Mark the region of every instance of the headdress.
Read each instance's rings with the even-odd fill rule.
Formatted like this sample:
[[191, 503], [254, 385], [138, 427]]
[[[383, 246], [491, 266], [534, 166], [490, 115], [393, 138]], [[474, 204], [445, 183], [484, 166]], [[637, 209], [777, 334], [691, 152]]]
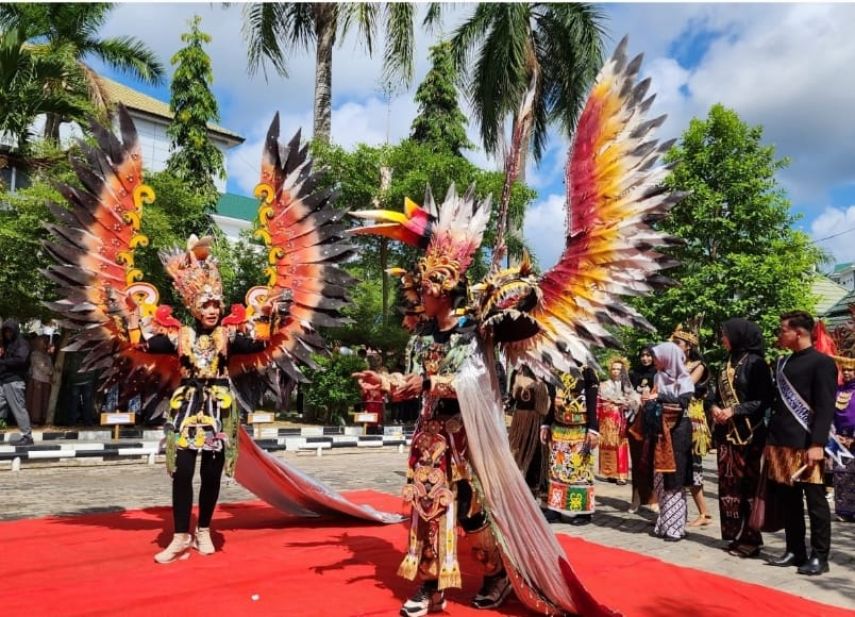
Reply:
[[449, 294], [465, 281], [465, 274], [480, 246], [490, 213], [490, 199], [477, 200], [472, 185], [461, 198], [452, 184], [438, 209], [429, 188], [426, 194], [424, 207], [406, 199], [404, 213], [382, 210], [352, 211], [353, 216], [383, 222], [354, 229], [351, 233], [382, 235], [424, 249], [424, 255], [420, 258], [414, 271], [410, 272], [399, 268], [390, 269], [390, 273], [401, 276], [404, 284], [405, 297], [409, 305], [404, 310], [409, 313], [419, 313], [418, 290], [424, 290], [433, 295]]
[[223, 288], [217, 262], [210, 254], [211, 237], [207, 236], [200, 239], [193, 235], [187, 240], [187, 250], [175, 249], [161, 251], [160, 258], [176, 289], [181, 296], [185, 305], [196, 318], [200, 318], [202, 305], [212, 300], [223, 306]]
[[678, 324], [675, 329], [670, 338], [672, 340], [679, 339], [685, 341], [695, 348], [699, 347], [700, 328], [703, 321], [703, 316], [702, 314], [686, 321], [686, 325]]
[[832, 356], [841, 370], [848, 369], [855, 369], [855, 303], [849, 306], [850, 314], [850, 318], [844, 323], [836, 327], [830, 334], [836, 347], [836, 353]]

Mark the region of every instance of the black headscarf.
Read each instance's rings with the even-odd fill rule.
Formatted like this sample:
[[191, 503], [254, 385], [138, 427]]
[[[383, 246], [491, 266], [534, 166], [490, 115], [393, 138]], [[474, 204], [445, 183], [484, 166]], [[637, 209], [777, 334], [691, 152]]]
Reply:
[[[655, 364], [655, 357], [651, 346], [646, 346], [641, 349], [638, 354], [636, 366], [630, 372], [630, 380], [634, 388], [638, 388], [643, 382], [652, 389], [654, 380], [657, 370]], [[654, 360], [648, 367], [641, 363], [640, 358], [646, 351]]]
[[753, 322], [739, 318], [731, 318], [722, 325], [722, 330], [724, 334], [728, 339], [731, 345], [730, 357], [735, 360], [739, 358], [745, 353], [752, 353], [763, 356], [763, 334], [759, 327]]

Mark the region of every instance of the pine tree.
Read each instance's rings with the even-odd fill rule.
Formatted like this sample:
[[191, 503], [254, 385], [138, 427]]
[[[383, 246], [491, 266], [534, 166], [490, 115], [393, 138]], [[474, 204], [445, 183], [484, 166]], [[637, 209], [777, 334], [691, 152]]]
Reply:
[[467, 119], [458, 107], [455, 80], [455, 72], [450, 42], [441, 42], [431, 48], [432, 67], [416, 91], [415, 99], [419, 104], [419, 112], [411, 126], [411, 139], [428, 146], [435, 152], [446, 151], [459, 155], [461, 149], [473, 147], [466, 135]]
[[219, 121], [217, 101], [210, 88], [213, 78], [210, 58], [204, 50], [203, 45], [211, 42], [211, 37], [199, 29], [201, 18], [196, 16], [190, 21], [191, 29], [180, 38], [187, 44], [172, 57], [171, 62], [176, 67], [171, 86], [170, 109], [175, 115], [166, 132], [171, 137], [173, 151], [167, 163], [168, 170], [205, 196], [206, 210], [213, 211], [219, 197], [213, 178], [225, 178], [224, 160], [223, 153], [211, 142], [207, 123]]

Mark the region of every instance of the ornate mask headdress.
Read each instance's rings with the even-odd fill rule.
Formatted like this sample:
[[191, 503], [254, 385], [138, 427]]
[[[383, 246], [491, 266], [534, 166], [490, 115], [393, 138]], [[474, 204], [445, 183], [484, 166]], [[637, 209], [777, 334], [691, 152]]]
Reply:
[[181, 296], [185, 305], [194, 317], [200, 318], [202, 308], [207, 302], [216, 301], [223, 307], [223, 287], [216, 259], [211, 256], [210, 249], [212, 238], [207, 236], [200, 239], [193, 235], [187, 240], [187, 250], [176, 249], [160, 251], [160, 258], [176, 289]]
[[362, 218], [376, 221], [379, 223], [354, 229], [350, 233], [381, 235], [424, 249], [425, 253], [419, 260], [414, 271], [410, 272], [400, 268], [390, 268], [390, 274], [401, 276], [406, 304], [405, 311], [409, 316], [421, 314], [420, 295], [426, 293], [437, 296], [452, 293], [465, 279], [465, 274], [481, 244], [490, 214], [490, 198], [478, 201], [474, 194], [474, 186], [470, 186], [466, 193], [461, 197], [452, 183], [439, 209], [435, 204], [429, 188], [426, 194], [424, 206], [419, 206], [410, 200], [406, 199], [404, 213], [384, 210], [355, 211], [350, 214]]

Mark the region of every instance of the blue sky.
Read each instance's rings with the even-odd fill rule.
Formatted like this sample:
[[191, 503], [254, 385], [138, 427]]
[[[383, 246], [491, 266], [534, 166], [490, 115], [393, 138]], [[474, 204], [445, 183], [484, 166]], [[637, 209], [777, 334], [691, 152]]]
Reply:
[[[710, 106], [718, 101], [736, 110], [747, 122], [763, 125], [765, 141], [776, 146], [778, 155], [790, 157], [791, 165], [778, 176], [797, 213], [804, 217], [797, 225], [818, 240], [855, 227], [855, 94], [851, 73], [855, 60], [855, 42], [850, 26], [855, 20], [855, 6], [811, 4], [638, 4], [602, 4], [610, 52], [624, 34], [629, 34], [630, 52], [646, 54], [642, 72], [651, 77], [658, 100], [653, 112], [670, 115], [659, 134], [662, 139], [679, 136], [692, 117], [705, 115]], [[214, 37], [209, 49], [213, 64], [222, 125], [243, 134], [248, 141], [229, 155], [229, 190], [246, 195], [255, 183], [261, 140], [275, 110], [282, 112], [283, 133], [299, 127], [310, 132], [314, 59], [310, 53], [293, 57], [289, 79], [247, 75], [239, 4], [224, 8], [207, 4], [135, 4], [120, 4], [105, 27], [105, 35], [136, 35], [156, 51], [165, 65], [181, 45], [180, 36], [194, 12], [202, 16], [202, 28]], [[428, 34], [417, 28], [415, 84], [395, 96], [388, 105], [379, 94], [380, 59], [370, 58], [352, 37], [345, 38], [333, 57], [333, 140], [348, 147], [360, 142], [383, 143], [388, 132], [393, 141], [405, 137], [417, 108], [411, 97], [428, 68], [428, 48], [441, 33]], [[539, 194], [528, 215], [524, 234], [545, 266], [554, 262], [562, 248], [563, 206], [563, 169], [569, 143], [554, 132], [539, 167], [529, 166], [527, 178]], [[854, 230], [818, 243], [841, 261], [855, 260]], [[449, 8], [441, 32], [447, 35], [473, 10], [473, 5], [457, 3]], [[107, 70], [105, 74], [168, 101], [168, 87], [148, 88]], [[468, 153], [472, 160], [491, 169], [500, 167], [480, 151]], [[477, 142], [477, 126], [469, 126], [470, 137]]]

